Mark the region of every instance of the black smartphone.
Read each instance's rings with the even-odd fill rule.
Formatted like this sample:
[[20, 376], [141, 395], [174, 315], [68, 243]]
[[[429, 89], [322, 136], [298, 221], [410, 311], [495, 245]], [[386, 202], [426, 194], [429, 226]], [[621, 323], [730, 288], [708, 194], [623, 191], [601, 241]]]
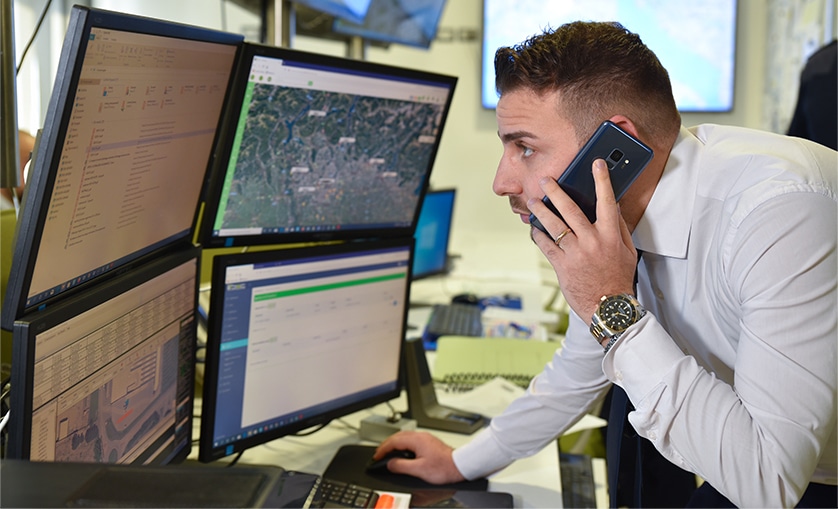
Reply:
[[[617, 201], [621, 198], [630, 186], [652, 159], [653, 153], [652, 149], [620, 128], [611, 121], [604, 121], [577, 154], [568, 167], [557, 180], [558, 184], [576, 203], [592, 223], [596, 221], [596, 195], [592, 169], [593, 161], [599, 158], [604, 160], [610, 171], [612, 187]], [[533, 213], [529, 217], [531, 225], [550, 235]], [[561, 215], [546, 195], [542, 201], [552, 212], [561, 218]]]

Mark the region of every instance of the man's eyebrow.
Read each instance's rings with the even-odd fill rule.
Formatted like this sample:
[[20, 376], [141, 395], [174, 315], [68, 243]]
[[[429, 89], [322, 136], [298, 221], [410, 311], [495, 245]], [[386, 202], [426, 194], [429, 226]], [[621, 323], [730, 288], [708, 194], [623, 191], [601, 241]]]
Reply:
[[515, 131], [501, 135], [499, 131], [498, 134], [499, 137], [503, 143], [507, 143], [523, 138], [537, 138], [533, 133], [527, 131], [519, 130], [520, 131]]

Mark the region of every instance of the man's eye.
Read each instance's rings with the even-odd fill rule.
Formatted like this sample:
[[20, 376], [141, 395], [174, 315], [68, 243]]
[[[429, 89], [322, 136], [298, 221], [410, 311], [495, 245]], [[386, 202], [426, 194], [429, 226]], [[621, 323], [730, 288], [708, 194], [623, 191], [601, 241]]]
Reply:
[[531, 156], [534, 152], [535, 151], [531, 148], [525, 146], [521, 146], [522, 154], [522, 156], [526, 158], [527, 157]]

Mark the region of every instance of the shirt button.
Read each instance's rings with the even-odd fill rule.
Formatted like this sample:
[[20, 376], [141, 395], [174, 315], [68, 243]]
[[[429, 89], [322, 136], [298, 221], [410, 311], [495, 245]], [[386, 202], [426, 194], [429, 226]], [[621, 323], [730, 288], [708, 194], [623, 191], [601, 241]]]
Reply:
[[660, 300], [664, 300], [664, 296], [663, 292], [658, 289], [658, 290], [655, 291], [655, 294], [659, 301]]
[[621, 371], [620, 370], [616, 370], [615, 372], [615, 376], [616, 380], [621, 381], [623, 380], [623, 376]]
[[652, 441], [656, 440], [657, 438], [657, 436], [655, 432], [654, 431], [650, 431], [648, 434], [648, 439]]

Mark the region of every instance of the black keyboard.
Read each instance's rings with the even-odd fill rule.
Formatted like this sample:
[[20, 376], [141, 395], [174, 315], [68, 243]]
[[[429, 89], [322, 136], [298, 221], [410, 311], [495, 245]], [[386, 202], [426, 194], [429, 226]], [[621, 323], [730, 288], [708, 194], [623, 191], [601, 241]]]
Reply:
[[470, 336], [483, 336], [482, 310], [479, 306], [457, 303], [450, 304], [439, 304], [433, 305], [430, 317], [424, 332], [424, 341], [435, 341], [439, 337], [445, 335]]
[[573, 508], [596, 508], [595, 484], [593, 474], [592, 457], [585, 455], [579, 455], [560, 453], [560, 471], [563, 503], [564, 507]]
[[378, 499], [378, 495], [374, 491], [369, 488], [353, 484], [324, 478], [320, 478], [315, 490], [313, 499], [308, 507], [321, 508], [365, 508], [374, 507]]

